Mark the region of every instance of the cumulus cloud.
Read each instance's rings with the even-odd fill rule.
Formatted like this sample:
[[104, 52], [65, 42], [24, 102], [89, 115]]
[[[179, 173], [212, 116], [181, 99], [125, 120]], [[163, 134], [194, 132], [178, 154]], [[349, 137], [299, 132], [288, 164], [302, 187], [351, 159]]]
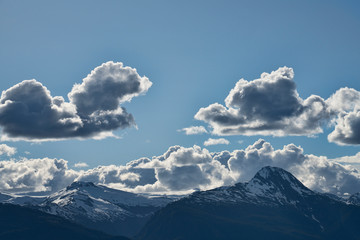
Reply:
[[[205, 190], [220, 186], [232, 184], [236, 182], [242, 182], [250, 180], [258, 170], [265, 166], [274, 166], [284, 168], [292, 173], [311, 189], [322, 192], [330, 192], [336, 194], [354, 193], [360, 191], [360, 175], [358, 171], [348, 165], [343, 165], [325, 157], [305, 154], [302, 148], [293, 144], [289, 144], [280, 149], [274, 149], [269, 142], [260, 139], [253, 144], [242, 150], [226, 151], [211, 153], [197, 146], [190, 148], [186, 148], [178, 146], [171, 147], [166, 154], [135, 164], [141, 169], [154, 169], [155, 178], [152, 179], [152, 183], [146, 184], [142, 183], [135, 186], [131, 191], [144, 192], [171, 193], [188, 192], [198, 189]], [[141, 177], [141, 170], [136, 173]], [[132, 168], [127, 170], [132, 172]]]
[[67, 186], [73, 181], [88, 181], [127, 191], [142, 193], [171, 194], [183, 194], [190, 193], [196, 190], [206, 190], [239, 182], [249, 181], [259, 169], [265, 166], [273, 166], [280, 167], [292, 173], [310, 189], [321, 192], [328, 192], [340, 195], [350, 193], [360, 192], [360, 173], [348, 164], [359, 163], [359, 154], [335, 159], [328, 159], [327, 157], [305, 154], [302, 148], [293, 144], [289, 144], [280, 149], [274, 149], [269, 142], [260, 139], [253, 144], [244, 149], [231, 151], [211, 152], [196, 145], [192, 147], [172, 146], [162, 155], [151, 158], [141, 158], [119, 166], [115, 165], [101, 166], [83, 171], [77, 171], [69, 169], [65, 160], [49, 159], [25, 159], [18, 161], [0, 161], [0, 192], [9, 192], [44, 191], [51, 192]]
[[329, 106], [329, 107], [333, 112], [342, 113], [350, 112], [354, 110], [355, 109], [360, 107], [360, 92], [352, 88], [344, 87], [346, 88], [341, 88], [338, 90], [331, 96], [326, 100], [326, 102]]
[[180, 132], [185, 132], [186, 135], [195, 135], [204, 133], [208, 133], [206, 129], [204, 128], [206, 127], [200, 126], [193, 126], [189, 127], [177, 130]]
[[0, 144], [0, 155], [4, 155], [11, 156], [15, 154], [16, 152], [16, 148], [8, 146], [9, 145], [4, 144]]
[[152, 84], [147, 77], [140, 77], [135, 68], [123, 66], [121, 62], [116, 63], [112, 62], [107, 62], [96, 68], [83, 80], [82, 84], [75, 84], [72, 90], [68, 95], [69, 99], [77, 108], [78, 114], [81, 115], [88, 116], [93, 114], [98, 115], [107, 111], [119, 110], [119, 104], [127, 101], [131, 101], [132, 98], [140, 95], [148, 91]]
[[148, 184], [144, 186], [138, 186], [134, 189], [139, 192], [147, 191], [162, 192], [189, 193], [196, 189], [204, 190], [225, 185], [231, 184], [233, 181], [229, 174], [229, 170], [218, 161], [213, 159], [209, 151], [200, 147], [195, 145], [195, 146], [188, 148], [178, 146], [172, 147], [162, 156], [154, 158], [150, 161], [142, 166], [145, 167], [151, 167], [155, 169], [156, 182], [153, 184]]
[[215, 103], [205, 108], [201, 108], [195, 115], [195, 119], [204, 121], [210, 124], [213, 129], [213, 134], [220, 135], [273, 135], [277, 136], [292, 135], [310, 135], [322, 132], [321, 124], [323, 120], [329, 117], [325, 102], [321, 97], [313, 95], [304, 100], [300, 98], [293, 80], [294, 73], [292, 68], [284, 67], [270, 73], [263, 73], [260, 78], [252, 81], [247, 81], [243, 79], [238, 81], [225, 100], [225, 106]]
[[78, 177], [79, 173], [68, 168], [67, 161], [63, 160], [45, 158], [41, 159], [27, 159], [25, 158], [19, 161], [9, 160], [11, 161], [0, 161], [0, 191], [19, 193], [26, 192], [53, 192], [65, 187], [72, 183], [76, 177]]
[[215, 103], [199, 110], [195, 115], [195, 119], [203, 121], [209, 124], [212, 129], [212, 133], [216, 135], [271, 135], [275, 136], [298, 135], [312, 136], [323, 132], [323, 126], [335, 126], [334, 130], [328, 137], [328, 141], [336, 143], [340, 145], [351, 145], [360, 144], [360, 92], [354, 89], [345, 87], [338, 90], [326, 100], [316, 95], [312, 95], [305, 99], [302, 99], [297, 92], [295, 83], [293, 80], [294, 74], [293, 68], [283, 67], [270, 73], [263, 73], [260, 78], [252, 81], [247, 81], [243, 79], [238, 81], [225, 100], [225, 105]]
[[337, 114], [337, 117], [333, 121], [335, 128], [333, 132], [328, 135], [328, 139], [330, 142], [334, 142], [340, 145], [356, 145], [360, 144], [360, 92], [354, 89], [350, 88], [342, 88], [337, 91], [328, 99], [326, 101], [330, 108], [333, 113]]
[[205, 147], [206, 146], [216, 145], [223, 144], [227, 145], [231, 143], [226, 139], [224, 138], [212, 139], [214, 138], [210, 138], [208, 139], [204, 142]]
[[40, 83], [35, 80], [26, 80], [2, 92], [0, 103], [0, 123], [4, 135], [10, 138], [13, 137], [33, 138], [37, 139], [44, 138], [56, 138], [73, 133], [75, 131], [81, 127], [82, 123], [81, 119], [76, 114], [76, 107], [70, 103], [65, 103], [63, 97], [51, 97], [50, 92]]
[[336, 125], [334, 131], [332, 132], [328, 135], [328, 139], [330, 142], [334, 142], [340, 145], [356, 145], [360, 144], [360, 109], [348, 113], [340, 114], [336, 120]]
[[155, 170], [152, 168], [143, 168], [137, 165], [151, 160], [144, 158], [138, 160], [133, 161], [124, 166], [120, 165], [120, 166], [113, 165], [105, 166], [99, 166], [95, 168], [87, 170], [80, 175], [77, 179], [77, 181], [88, 181], [93, 182], [99, 184], [107, 185], [111, 187], [123, 189], [132, 189], [140, 185], [152, 184], [156, 182], [155, 174]]
[[100, 138], [111, 136], [113, 130], [125, 128], [136, 125], [133, 116], [129, 113], [120, 104], [142, 94], [146, 93], [152, 84], [147, 77], [140, 77], [135, 68], [125, 67], [122, 63], [115, 63], [110, 61], [97, 67], [85, 78], [81, 84], [75, 84], [68, 96], [70, 101], [66, 102], [63, 97], [59, 96], [52, 97], [50, 91], [38, 81], [34, 80], [26, 80], [2, 92], [0, 100], [0, 124], [3, 134], [1, 139], [14, 140], [22, 139], [25, 140], [53, 140], [71, 138]]

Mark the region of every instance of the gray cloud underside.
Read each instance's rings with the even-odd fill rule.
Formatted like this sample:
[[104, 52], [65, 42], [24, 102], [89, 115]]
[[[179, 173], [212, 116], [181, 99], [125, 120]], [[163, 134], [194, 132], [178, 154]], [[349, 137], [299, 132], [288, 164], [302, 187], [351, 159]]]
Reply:
[[293, 144], [286, 145], [281, 149], [274, 149], [269, 143], [261, 139], [243, 150], [226, 151], [211, 153], [207, 150], [196, 146], [187, 148], [179, 146], [170, 147], [163, 155], [151, 158], [141, 158], [130, 162], [123, 166], [110, 165], [98, 167], [84, 171], [77, 171], [69, 169], [65, 160], [49, 159], [24, 159], [20, 161], [0, 161], [0, 192], [18, 192], [45, 191], [52, 192], [67, 186], [74, 180], [89, 181], [128, 191], [146, 193], [169, 194], [180, 194], [189, 193], [195, 190], [206, 190], [226, 185], [230, 185], [240, 181], [247, 181], [261, 168], [269, 165], [284, 168], [292, 173], [311, 189], [322, 192], [328, 192], [336, 194], [354, 193], [360, 191], [360, 173], [355, 169], [349, 166], [336, 163], [336, 161], [353, 161], [357, 156], [348, 156], [343, 159], [327, 159], [327, 157], [304, 154], [303, 149]]
[[351, 144], [360, 144], [360, 92], [350, 88], [341, 88], [329, 98], [325, 100], [319, 96], [312, 95], [306, 99], [300, 98], [293, 80], [294, 76], [293, 68], [283, 67], [270, 73], [263, 73], [260, 78], [252, 81], [247, 81], [243, 79], [238, 81], [225, 100], [225, 106], [219, 103], [215, 103], [199, 110], [195, 115], [195, 119], [203, 121], [209, 124], [212, 129], [212, 133], [216, 135], [271, 135], [275, 136], [302, 135], [310, 136], [323, 132], [323, 127], [328, 123], [335, 124], [335, 129], [328, 137], [329, 141], [342, 145]]
[[151, 87], [152, 84], [147, 77], [140, 77], [135, 69], [128, 67], [124, 67], [122, 63], [107, 62], [96, 68], [85, 78], [81, 84], [76, 84], [68, 95], [70, 101], [66, 102], [63, 97], [58, 96], [52, 97], [49, 90], [39, 82], [35, 80], [26, 80], [2, 92], [0, 103], [0, 123], [3, 133], [2, 139], [47, 140], [52, 140], [68, 138], [92, 138], [109, 136], [113, 130], [127, 128], [135, 125], [134, 117], [123, 108], [120, 104], [144, 93]]

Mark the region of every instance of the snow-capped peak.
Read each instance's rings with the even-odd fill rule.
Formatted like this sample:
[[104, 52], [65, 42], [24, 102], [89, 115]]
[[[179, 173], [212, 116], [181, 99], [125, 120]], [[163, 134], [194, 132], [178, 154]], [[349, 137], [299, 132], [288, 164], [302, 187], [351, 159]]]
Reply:
[[283, 181], [292, 182], [295, 184], [303, 186], [305, 188], [301, 182], [295, 178], [292, 174], [281, 168], [277, 167], [266, 166], [266, 167], [261, 168], [255, 175], [253, 178], [254, 179], [263, 179], [267, 181], [271, 181], [278, 180], [282, 179]]
[[243, 183], [238, 183], [233, 186], [217, 188], [209, 191], [197, 192], [190, 196], [189, 199], [193, 199], [197, 202], [205, 201], [206, 202], [230, 202], [234, 203], [239, 202], [245, 202], [253, 204], [272, 205], [297, 205], [302, 199], [314, 194], [312, 191], [307, 188], [290, 173], [280, 168], [274, 167], [265, 167], [258, 171], [255, 175], [249, 182]]
[[300, 194], [310, 194], [313, 192], [307, 188], [297, 179], [290, 173], [281, 168], [267, 166], [258, 171], [254, 177], [247, 184], [247, 188], [256, 188], [260, 190], [263, 189], [271, 189], [279, 191], [288, 194], [292, 193], [294, 191]]
[[171, 201], [170, 199], [161, 197], [156, 198], [152, 198], [133, 193], [123, 191], [106, 187], [101, 185], [96, 185], [91, 182], [73, 182], [71, 185], [60, 191], [50, 196], [47, 201], [49, 204], [49, 202], [64, 206], [68, 204], [73, 204], [79, 200], [84, 201], [85, 198], [87, 202], [88, 201], [95, 202], [107, 203], [119, 206], [155, 206], [157, 207], [165, 205]]
[[290, 173], [280, 168], [267, 166], [263, 168], [259, 171], [256, 174], [249, 182], [245, 184], [248, 191], [258, 197], [265, 198], [273, 202], [278, 202], [284, 204], [288, 203], [295, 204], [298, 200], [304, 196], [313, 194], [313, 192], [307, 188], [298, 180]]

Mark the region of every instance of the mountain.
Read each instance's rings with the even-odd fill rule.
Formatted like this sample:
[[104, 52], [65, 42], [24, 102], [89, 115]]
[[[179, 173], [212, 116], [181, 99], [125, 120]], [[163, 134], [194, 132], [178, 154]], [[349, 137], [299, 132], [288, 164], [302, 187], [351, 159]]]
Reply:
[[12, 204], [0, 204], [0, 239], [13, 240], [25, 239], [48, 240], [48, 239], [55, 240], [71, 239], [84, 240], [125, 240], [129, 238], [111, 236], [98, 231], [88, 229], [80, 225], [76, 224], [57, 216], [52, 215], [36, 210]]
[[291, 174], [283, 169], [272, 167], [263, 167], [248, 183], [238, 183], [233, 186], [219, 188], [207, 191], [196, 192], [175, 202], [169, 204], [154, 215], [136, 237], [138, 239], [155, 239], [159, 240], [184, 239], [275, 239], [360, 239], [360, 230], [358, 226], [360, 222], [360, 207], [319, 193], [314, 192], [307, 188]]
[[37, 197], [19, 196], [8, 199], [2, 202], [16, 204], [29, 207], [48, 213], [59, 216], [92, 229], [99, 230], [112, 235], [118, 235], [131, 237], [137, 233], [151, 217], [153, 213], [172, 201], [174, 199], [163, 197], [149, 197], [113, 189], [104, 186], [96, 185], [90, 182], [75, 182], [66, 188], [47, 197]]

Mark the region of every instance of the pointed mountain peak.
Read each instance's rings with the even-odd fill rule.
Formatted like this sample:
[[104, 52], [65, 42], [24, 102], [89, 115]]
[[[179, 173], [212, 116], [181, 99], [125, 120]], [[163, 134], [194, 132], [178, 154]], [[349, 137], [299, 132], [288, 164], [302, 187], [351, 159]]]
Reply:
[[195, 192], [187, 198], [184, 198], [184, 201], [203, 203], [205, 202], [214, 203], [218, 202], [234, 204], [243, 202], [251, 204], [272, 206], [287, 205], [297, 206], [304, 205], [307, 201], [317, 194], [306, 187], [290, 173], [281, 168], [267, 166], [260, 169], [250, 181], [245, 183], [240, 182], [232, 186], [222, 187], [211, 190]]
[[257, 172], [253, 178], [247, 184], [247, 188], [251, 191], [262, 193], [261, 195], [266, 192], [268, 193], [281, 193], [287, 196], [291, 196], [295, 197], [295, 195], [312, 194], [312, 191], [307, 188], [295, 177], [292, 174], [281, 168], [276, 167], [266, 166]]
[[90, 182], [74, 181], [76, 182], [74, 182], [66, 188], [66, 190], [70, 190], [83, 188], [88, 187], [86, 188], [91, 187], [96, 187], [96, 185], [94, 183]]
[[285, 180], [290, 181], [298, 181], [292, 174], [283, 169], [278, 167], [266, 166], [261, 169], [255, 174], [254, 178], [261, 178], [267, 180], [271, 180], [274, 178], [279, 177]]

